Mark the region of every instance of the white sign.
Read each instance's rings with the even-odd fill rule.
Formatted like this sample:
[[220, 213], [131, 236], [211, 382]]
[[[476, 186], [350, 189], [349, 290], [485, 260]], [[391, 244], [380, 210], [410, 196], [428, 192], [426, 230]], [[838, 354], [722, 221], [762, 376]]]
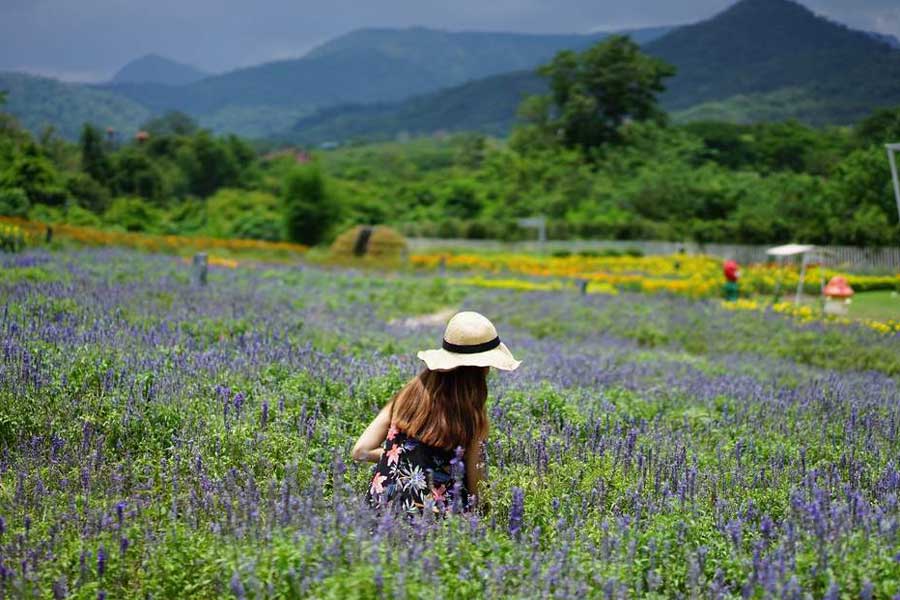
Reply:
[[524, 227], [539, 228], [545, 226], [546, 219], [543, 217], [532, 217], [530, 218], [523, 218], [518, 220], [519, 226]]

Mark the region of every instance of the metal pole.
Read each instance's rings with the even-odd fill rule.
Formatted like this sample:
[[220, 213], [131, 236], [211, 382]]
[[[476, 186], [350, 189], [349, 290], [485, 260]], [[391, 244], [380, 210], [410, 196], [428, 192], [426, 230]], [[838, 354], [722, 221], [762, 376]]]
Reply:
[[802, 264], [795, 299], [795, 304], [799, 306], [801, 301], [801, 295], [807, 267], [807, 253], [802, 253]]
[[208, 258], [206, 253], [196, 253], [193, 258], [194, 276], [196, 283], [200, 286], [204, 286], [207, 284], [208, 262]]
[[773, 294], [773, 303], [778, 299], [781, 289], [783, 281], [784, 273], [783, 275], [784, 264], [783, 257], [779, 256], [777, 260], [779, 271], [779, 276], [774, 289]]
[[892, 173], [893, 184], [898, 213], [898, 219], [900, 219], [900, 178], [898, 174], [895, 156], [895, 152], [900, 150], [900, 144], [889, 144], [886, 146]]

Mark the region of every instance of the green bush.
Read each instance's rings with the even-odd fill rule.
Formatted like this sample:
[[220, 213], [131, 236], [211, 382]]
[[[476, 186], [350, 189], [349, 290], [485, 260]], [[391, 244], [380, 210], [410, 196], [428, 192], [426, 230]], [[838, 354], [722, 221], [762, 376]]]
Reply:
[[97, 215], [74, 203], [66, 207], [64, 215], [64, 219], [67, 224], [78, 226], [93, 227], [99, 227], [103, 224], [101, 220]]
[[283, 219], [278, 199], [274, 196], [264, 192], [224, 188], [220, 190], [206, 201], [206, 233], [213, 237], [258, 239], [276, 241], [283, 239]]
[[294, 168], [288, 175], [285, 182], [283, 192], [284, 220], [287, 236], [290, 241], [310, 245], [314, 245], [326, 240], [340, 217], [340, 209], [334, 198], [327, 193], [325, 181], [318, 167], [311, 165]]
[[66, 191], [61, 184], [59, 175], [49, 160], [40, 154], [38, 150], [32, 149], [18, 156], [0, 177], [0, 188], [19, 188], [25, 192], [31, 204], [44, 204], [52, 206], [59, 206], [65, 203], [67, 196]]
[[30, 206], [30, 201], [25, 191], [20, 188], [2, 188], [0, 191], [0, 215], [6, 216], [21, 217], [27, 216]]
[[102, 220], [104, 224], [133, 232], [157, 232], [163, 220], [161, 212], [139, 197], [121, 197], [113, 200], [110, 206], [103, 215]]
[[107, 209], [111, 200], [111, 195], [109, 190], [89, 175], [82, 173], [74, 173], [66, 176], [66, 189], [70, 198], [74, 199], [80, 206], [99, 214]]

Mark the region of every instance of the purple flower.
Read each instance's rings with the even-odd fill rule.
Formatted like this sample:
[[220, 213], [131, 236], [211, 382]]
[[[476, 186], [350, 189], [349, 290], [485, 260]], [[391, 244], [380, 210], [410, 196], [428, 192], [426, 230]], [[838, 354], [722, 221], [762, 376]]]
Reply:
[[62, 575], [57, 579], [53, 582], [52, 589], [54, 600], [61, 600], [67, 597], [69, 594], [67, 582], [65, 575]]
[[516, 487], [512, 487], [512, 496], [509, 517], [508, 532], [512, 538], [519, 539], [522, 531], [524, 515], [524, 492], [522, 488]]
[[103, 577], [106, 569], [107, 561], [107, 556], [105, 548], [102, 544], [98, 550], [97, 555], [97, 565], [98, 577]]
[[246, 598], [246, 594], [244, 586], [238, 573], [235, 571], [232, 576], [230, 583], [230, 588], [235, 597], [239, 600], [243, 600]]

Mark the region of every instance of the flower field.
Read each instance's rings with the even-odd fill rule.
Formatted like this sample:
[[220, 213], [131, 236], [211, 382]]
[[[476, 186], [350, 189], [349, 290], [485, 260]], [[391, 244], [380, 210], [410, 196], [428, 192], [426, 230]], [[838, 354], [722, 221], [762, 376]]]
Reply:
[[[420, 270], [435, 271], [442, 262], [448, 270], [467, 272], [502, 274], [517, 274], [535, 277], [574, 278], [586, 280], [592, 285], [600, 284], [627, 291], [675, 294], [693, 298], [720, 297], [723, 283], [722, 260], [706, 256], [581, 256], [549, 257], [509, 254], [490, 254], [486, 255], [433, 253], [411, 256], [412, 264]], [[742, 267], [740, 284], [744, 294], [771, 294], [781, 281], [782, 293], [794, 293], [799, 280], [799, 270], [796, 266], [751, 265]], [[858, 292], [874, 290], [900, 290], [900, 274], [888, 275], [849, 274], [849, 284]], [[827, 267], [812, 266], [808, 271], [804, 291], [816, 295], [820, 294], [821, 279], [844, 273]]]
[[245, 239], [224, 239], [192, 236], [156, 235], [131, 232], [111, 231], [89, 227], [60, 224], [51, 225], [17, 218], [0, 216], [0, 236], [4, 227], [14, 228], [34, 240], [45, 240], [48, 228], [52, 226], [52, 238], [57, 242], [79, 246], [96, 247], [117, 246], [155, 253], [170, 253], [183, 254], [201, 251], [212, 251], [233, 255], [253, 255], [264, 254], [268, 260], [279, 257], [295, 259], [307, 250], [306, 246], [284, 242], [273, 242]]
[[[900, 335], [852, 323], [821, 323], [766, 309], [726, 310], [719, 301], [633, 293], [629, 286], [607, 281], [617, 293], [579, 295], [569, 288], [523, 286], [517, 291], [451, 283], [428, 274], [369, 274], [286, 265], [210, 263], [209, 286], [194, 286], [189, 265], [178, 258], [109, 248], [59, 252], [30, 250], [0, 259], [0, 597], [150, 598], [474, 598], [554, 598], [895, 597], [900, 586]], [[515, 373], [490, 375], [487, 511], [438, 519], [373, 512], [363, 505], [371, 470], [348, 461], [351, 444], [378, 409], [420, 368], [414, 351], [439, 344], [442, 327], [407, 320], [450, 307], [488, 314], [523, 365]], [[693, 259], [683, 259], [678, 272], [694, 268]]]

